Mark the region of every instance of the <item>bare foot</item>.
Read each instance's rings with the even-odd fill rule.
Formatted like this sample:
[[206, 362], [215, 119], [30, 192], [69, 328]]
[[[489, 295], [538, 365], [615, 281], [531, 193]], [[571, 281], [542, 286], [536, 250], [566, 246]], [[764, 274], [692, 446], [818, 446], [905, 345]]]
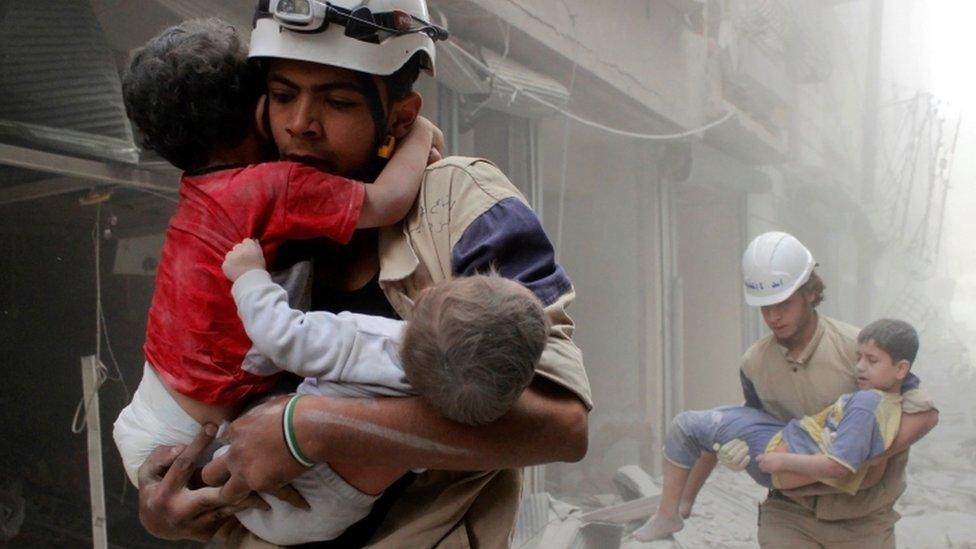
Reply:
[[688, 501], [682, 499], [679, 504], [679, 512], [680, 516], [684, 519], [688, 519], [691, 515], [692, 508], [694, 504], [694, 500]]
[[640, 541], [647, 542], [668, 537], [674, 533], [679, 531], [683, 528], [684, 522], [681, 517], [667, 518], [655, 513], [646, 523], [633, 533], [633, 537]]

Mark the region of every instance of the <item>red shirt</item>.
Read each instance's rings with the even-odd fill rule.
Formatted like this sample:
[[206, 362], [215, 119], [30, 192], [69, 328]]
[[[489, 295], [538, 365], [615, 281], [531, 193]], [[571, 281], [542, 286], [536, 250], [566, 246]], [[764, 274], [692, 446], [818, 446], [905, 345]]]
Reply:
[[210, 405], [231, 404], [244, 397], [265, 392], [273, 386], [277, 376], [257, 376], [241, 369], [242, 362], [251, 345], [239, 318], [230, 292], [231, 284], [220, 270], [225, 254], [237, 243], [246, 238], [258, 238], [269, 265], [284, 241], [327, 237], [344, 244], [351, 238], [361, 212], [365, 191], [363, 184], [292, 162], [276, 162], [223, 170], [199, 176], [184, 175], [181, 181], [180, 201], [167, 229], [148, 319], [144, 351], [147, 359], [168, 385], [180, 393]]

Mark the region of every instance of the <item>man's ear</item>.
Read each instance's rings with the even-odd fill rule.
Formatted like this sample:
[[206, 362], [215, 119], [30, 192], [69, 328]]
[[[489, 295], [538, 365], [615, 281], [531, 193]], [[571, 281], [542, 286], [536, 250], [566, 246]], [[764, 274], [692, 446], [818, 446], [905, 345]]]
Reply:
[[423, 105], [422, 97], [417, 92], [411, 92], [406, 96], [393, 102], [391, 109], [389, 133], [399, 140], [406, 136], [421, 110]]
[[896, 377], [899, 381], [903, 381], [907, 376], [909, 372], [911, 367], [911, 363], [906, 359], [901, 360], [895, 365], [896, 369]]
[[807, 290], [801, 290], [804, 299], [811, 307], [816, 300], [817, 296], [816, 292]]

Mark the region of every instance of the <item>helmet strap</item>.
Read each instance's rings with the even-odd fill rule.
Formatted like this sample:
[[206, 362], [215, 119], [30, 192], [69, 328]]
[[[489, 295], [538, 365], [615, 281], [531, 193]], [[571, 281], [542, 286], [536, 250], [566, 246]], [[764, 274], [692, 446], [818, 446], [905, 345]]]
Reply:
[[386, 161], [392, 154], [395, 140], [387, 131], [388, 121], [388, 114], [384, 107], [379, 88], [373, 75], [365, 73], [359, 73], [362, 89], [371, 112], [374, 124], [374, 140], [372, 149], [376, 151], [376, 155], [373, 169], [374, 175], [378, 175]]

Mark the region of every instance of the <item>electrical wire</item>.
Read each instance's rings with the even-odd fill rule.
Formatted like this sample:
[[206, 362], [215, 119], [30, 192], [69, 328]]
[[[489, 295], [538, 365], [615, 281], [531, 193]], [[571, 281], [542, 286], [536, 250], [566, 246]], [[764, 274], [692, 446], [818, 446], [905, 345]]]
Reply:
[[479, 58], [457, 45], [446, 41], [445, 48], [454, 49], [489, 75], [513, 87], [515, 94], [520, 94], [533, 100], [578, 123], [616, 135], [642, 140], [676, 140], [694, 136], [713, 128], [726, 122], [738, 114], [734, 111], [729, 111], [717, 119], [701, 127], [680, 132], [665, 134], [651, 134], [618, 129], [580, 116], [527, 90], [522, 86], [499, 75], [489, 67]]
[[[78, 435], [87, 428], [87, 411], [92, 404], [99, 391], [108, 380], [117, 381], [122, 385], [126, 403], [132, 397], [112, 348], [103, 306], [101, 276], [101, 202], [96, 207], [95, 223], [92, 232], [95, 275], [96, 310], [96, 323], [95, 336], [96, 340], [95, 355], [95, 384], [90, 394], [82, 396], [76, 408], [71, 425], [71, 432]], [[101, 359], [103, 337], [116, 374], [113, 378]]]
[[[96, 296], [96, 318], [95, 377], [96, 377], [94, 386], [88, 395], [83, 394], [76, 408], [72, 421], [71, 430], [72, 434], [79, 434], [87, 428], [88, 411], [100, 389], [107, 379], [107, 371], [101, 361], [101, 331], [102, 327], [100, 314], [101, 294], [100, 244], [101, 240], [101, 202], [96, 205], [95, 223], [92, 232], [92, 237], [94, 244], [94, 253]], [[84, 416], [79, 424], [79, 418], [84, 410]]]
[[150, 195], [154, 196], [161, 199], [165, 200], [174, 204], [178, 204], [179, 200], [175, 198], [153, 190], [141, 187], [133, 186], [131, 187], [125, 187], [127, 188]]

